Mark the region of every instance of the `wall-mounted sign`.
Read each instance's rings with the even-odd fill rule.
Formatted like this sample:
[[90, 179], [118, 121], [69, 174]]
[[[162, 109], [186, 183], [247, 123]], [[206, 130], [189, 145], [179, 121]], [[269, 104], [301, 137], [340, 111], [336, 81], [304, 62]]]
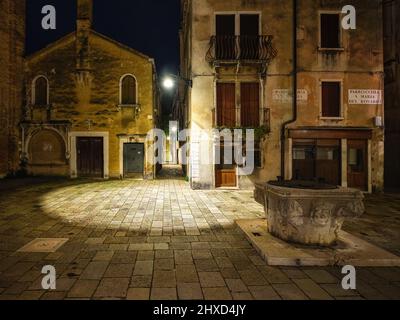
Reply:
[[349, 104], [374, 105], [381, 104], [382, 104], [382, 90], [365, 89], [350, 89], [349, 92]]
[[308, 100], [308, 91], [305, 89], [298, 89], [297, 92], [297, 98], [299, 102], [307, 102]]
[[272, 95], [272, 97], [273, 101], [283, 103], [288, 103], [292, 101], [291, 92], [289, 89], [274, 89]]
[[[274, 89], [272, 95], [272, 97], [273, 101], [283, 103], [288, 103], [292, 102], [292, 90], [288, 89]], [[308, 100], [308, 93], [306, 89], [298, 89], [297, 92], [297, 98], [299, 102], [307, 102]]]

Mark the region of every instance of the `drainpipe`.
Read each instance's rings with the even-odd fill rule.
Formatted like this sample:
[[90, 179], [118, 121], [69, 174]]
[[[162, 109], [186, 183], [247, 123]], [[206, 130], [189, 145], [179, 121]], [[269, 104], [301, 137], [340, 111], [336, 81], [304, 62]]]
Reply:
[[281, 175], [282, 179], [285, 179], [285, 156], [286, 142], [285, 144], [286, 136], [286, 129], [288, 125], [293, 123], [297, 121], [297, 0], [293, 0], [293, 31], [292, 29], [293, 37], [293, 79], [293, 103], [292, 107], [293, 111], [293, 115], [292, 119], [283, 123], [281, 133]]

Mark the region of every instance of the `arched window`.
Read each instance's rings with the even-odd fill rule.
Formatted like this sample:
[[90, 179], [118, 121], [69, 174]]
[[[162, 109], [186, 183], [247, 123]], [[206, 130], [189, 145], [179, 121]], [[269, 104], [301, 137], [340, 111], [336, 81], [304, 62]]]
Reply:
[[121, 78], [120, 89], [120, 104], [123, 105], [136, 105], [137, 103], [137, 83], [135, 77], [131, 75], [126, 75]]
[[48, 100], [49, 94], [48, 81], [46, 77], [42, 76], [38, 76], [33, 82], [33, 104], [36, 105], [48, 105], [49, 103], [49, 98]]

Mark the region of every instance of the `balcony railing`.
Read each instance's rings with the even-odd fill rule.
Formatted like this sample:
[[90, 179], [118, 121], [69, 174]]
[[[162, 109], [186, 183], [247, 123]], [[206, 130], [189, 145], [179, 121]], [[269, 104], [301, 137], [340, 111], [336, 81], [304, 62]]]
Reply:
[[209, 63], [220, 62], [227, 62], [246, 61], [266, 63], [269, 64], [272, 59], [277, 55], [277, 51], [273, 48], [272, 44], [273, 36], [267, 35], [262, 36], [212, 36], [210, 40], [210, 46], [206, 56], [206, 58]]

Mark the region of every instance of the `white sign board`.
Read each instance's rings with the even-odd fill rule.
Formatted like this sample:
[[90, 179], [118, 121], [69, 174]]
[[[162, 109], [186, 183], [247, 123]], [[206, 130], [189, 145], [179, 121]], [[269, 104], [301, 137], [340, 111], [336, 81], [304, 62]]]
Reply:
[[297, 92], [297, 98], [299, 102], [307, 102], [308, 100], [308, 93], [306, 89], [298, 89]]
[[274, 89], [272, 95], [273, 101], [284, 103], [290, 102], [292, 101], [290, 89]]
[[[278, 102], [284, 103], [288, 103], [292, 102], [292, 91], [289, 89], [274, 89], [272, 95], [273, 101]], [[307, 102], [308, 100], [308, 94], [307, 90], [303, 89], [298, 89], [297, 92], [297, 98], [299, 102]]]
[[382, 104], [382, 90], [365, 89], [350, 89], [349, 92], [349, 104], [371, 105], [377, 105]]

